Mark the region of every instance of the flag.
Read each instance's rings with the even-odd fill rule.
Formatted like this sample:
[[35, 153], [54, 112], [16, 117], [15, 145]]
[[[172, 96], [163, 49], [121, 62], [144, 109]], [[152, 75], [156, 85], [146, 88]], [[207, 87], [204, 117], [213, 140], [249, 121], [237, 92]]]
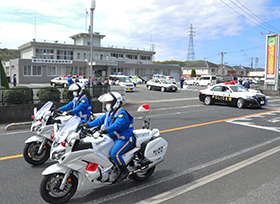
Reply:
[[86, 9], [86, 14], [88, 14], [88, 11]]
[[263, 35], [262, 31], [261, 34]]

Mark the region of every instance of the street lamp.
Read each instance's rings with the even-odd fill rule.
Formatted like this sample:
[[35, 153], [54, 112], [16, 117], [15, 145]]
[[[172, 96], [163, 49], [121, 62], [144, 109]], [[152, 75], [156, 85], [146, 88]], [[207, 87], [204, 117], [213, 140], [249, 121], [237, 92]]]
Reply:
[[90, 69], [90, 74], [92, 79], [93, 75], [93, 15], [96, 5], [95, 0], [91, 0], [91, 4], [90, 8], [91, 12], [90, 17], [90, 25], [91, 41], [91, 57], [90, 64], [91, 62]]

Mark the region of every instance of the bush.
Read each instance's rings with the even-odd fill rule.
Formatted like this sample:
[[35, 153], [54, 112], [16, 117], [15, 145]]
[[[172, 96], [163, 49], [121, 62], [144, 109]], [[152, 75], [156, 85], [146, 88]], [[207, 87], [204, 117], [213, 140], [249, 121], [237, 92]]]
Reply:
[[33, 93], [32, 89], [26, 86], [15, 86], [17, 87], [13, 87], [7, 90], [3, 90], [3, 102], [5, 105], [16, 104], [26, 104], [33, 103]]
[[[73, 100], [73, 92], [71, 91], [69, 91], [69, 87], [65, 87], [63, 91], [62, 96], [63, 101], [67, 102], [67, 103]], [[89, 98], [92, 98], [90, 97], [90, 93], [89, 89], [86, 88], [84, 91], [85, 95]]]
[[37, 93], [38, 94], [36, 94], [39, 99], [41, 103], [45, 103], [49, 101], [58, 102], [60, 102], [60, 96], [61, 94], [59, 90], [55, 87], [43, 87], [45, 88], [41, 88]]

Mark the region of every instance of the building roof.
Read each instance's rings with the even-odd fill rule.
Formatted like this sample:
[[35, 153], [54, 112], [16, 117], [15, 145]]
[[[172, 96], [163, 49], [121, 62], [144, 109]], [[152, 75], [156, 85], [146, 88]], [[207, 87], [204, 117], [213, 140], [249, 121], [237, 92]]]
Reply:
[[198, 67], [213, 68], [218, 68], [220, 67], [216, 64], [212, 63], [208, 61], [199, 61], [199, 62], [192, 64], [186, 67], [189, 67], [187, 68], [194, 67]]

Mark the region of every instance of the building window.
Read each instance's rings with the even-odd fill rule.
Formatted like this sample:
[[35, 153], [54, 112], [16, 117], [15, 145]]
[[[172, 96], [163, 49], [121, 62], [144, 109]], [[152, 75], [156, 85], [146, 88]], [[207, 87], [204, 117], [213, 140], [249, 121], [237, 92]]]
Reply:
[[48, 67], [47, 71], [48, 69], [47, 75], [50, 76], [57, 76], [57, 71], [56, 66], [48, 66]]
[[41, 66], [32, 66], [32, 75], [35, 76], [41, 76], [42, 74], [41, 69], [42, 71]]
[[151, 59], [150, 56], [146, 56], [142, 55], [140, 56], [140, 60], [150, 60]]
[[84, 53], [83, 56], [83, 60], [86, 60], [86, 53]]
[[31, 76], [31, 72], [32, 74], [31, 70], [31, 66], [29, 65], [30, 66], [24, 65], [24, 71], [23, 75], [26, 76]]
[[64, 66], [58, 66], [57, 69], [57, 75], [66, 75], [66, 67]]
[[41, 66], [36, 66], [24, 65], [23, 68], [23, 75], [26, 76], [42, 76], [42, 70]]
[[57, 50], [57, 59], [68, 60], [73, 60], [73, 51], [69, 50]]
[[126, 59], [135, 59], [133, 60], [137, 59], [137, 55], [126, 54]]
[[80, 53], [77, 53], [77, 58], [79, 61], [80, 57]]
[[86, 75], [86, 67], [71, 67], [71, 73], [74, 75]]
[[47, 49], [49, 48], [44, 49], [36, 48], [36, 51], [35, 52], [36, 58], [41, 59], [54, 59], [54, 50], [52, 49]]

